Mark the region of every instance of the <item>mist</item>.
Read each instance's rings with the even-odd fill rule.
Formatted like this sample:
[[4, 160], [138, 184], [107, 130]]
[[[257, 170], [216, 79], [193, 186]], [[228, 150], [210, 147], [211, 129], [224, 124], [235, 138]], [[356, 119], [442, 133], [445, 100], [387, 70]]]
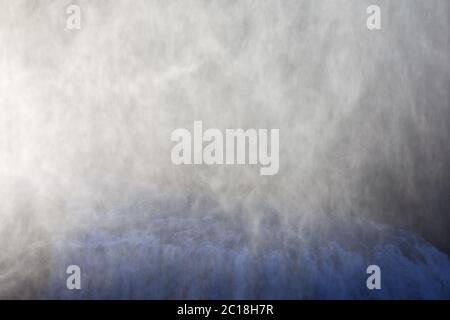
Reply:
[[[133, 0], [63, 1], [0, 0], [0, 263], [0, 298], [47, 298], [421, 298], [450, 296], [450, 140], [450, 3], [445, 0], [419, 0], [375, 1], [382, 9], [382, 30], [368, 31], [366, 9], [374, 0], [154, 1]], [[200, 119], [207, 128], [279, 129], [279, 172], [274, 176], [261, 176], [255, 166], [174, 165], [171, 160], [171, 133], [178, 128], [190, 128]], [[366, 293], [365, 268], [371, 263], [380, 264], [386, 272], [386, 290], [381, 293]], [[82, 266], [84, 289], [74, 293], [65, 289], [65, 268], [72, 263]], [[66, 29], [66, 7], [72, 3], [81, 7], [81, 30]], [[398, 279], [413, 281], [413, 289]]]

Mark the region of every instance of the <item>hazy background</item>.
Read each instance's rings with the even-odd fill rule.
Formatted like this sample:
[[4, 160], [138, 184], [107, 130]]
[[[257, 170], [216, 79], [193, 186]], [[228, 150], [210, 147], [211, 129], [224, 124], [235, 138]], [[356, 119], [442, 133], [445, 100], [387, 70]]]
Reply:
[[[176, 1], [106, 0], [86, 1], [0, 0], [0, 297], [46, 297], [57, 257], [62, 257], [65, 245], [82, 254], [91, 243], [86, 234], [112, 233], [101, 239], [109, 243], [121, 235], [138, 230], [140, 239], [151, 231], [175, 241], [177, 233], [154, 217], [215, 217], [204, 226], [183, 222], [183, 240], [213, 241], [215, 232], [227, 232], [226, 223], [233, 223], [234, 237], [243, 236], [252, 248], [264, 248], [272, 239], [292, 233], [303, 239], [310, 231], [319, 245], [327, 245], [335, 232], [335, 224], [366, 220], [403, 228], [424, 238], [447, 255], [450, 251], [450, 47], [450, 2], [446, 0], [363, 1], [359, 0]], [[205, 128], [280, 128], [280, 172], [274, 176], [260, 176], [257, 166], [174, 166], [170, 159], [170, 133], [181, 126], [192, 130], [193, 120], [202, 120]], [[366, 9], [372, 3], [382, 7], [382, 31], [368, 31]], [[67, 5], [78, 4], [82, 12], [81, 30], [66, 30]], [[386, 240], [383, 232], [378, 232], [369, 246], [375, 246]], [[364, 231], [348, 241], [350, 245], [364, 242]], [[64, 263], [77, 264], [77, 254], [60, 263], [64, 279]], [[448, 256], [440, 256], [441, 265], [448, 266]], [[279, 241], [285, 253], [289, 238]], [[210, 230], [222, 218], [229, 221]], [[138, 259], [139, 247], [128, 260]], [[94, 256], [108, 255], [97, 251], [94, 244]], [[198, 239], [199, 229], [208, 231]], [[292, 274], [293, 267], [285, 270], [286, 275]], [[419, 274], [430, 272], [426, 267]]]

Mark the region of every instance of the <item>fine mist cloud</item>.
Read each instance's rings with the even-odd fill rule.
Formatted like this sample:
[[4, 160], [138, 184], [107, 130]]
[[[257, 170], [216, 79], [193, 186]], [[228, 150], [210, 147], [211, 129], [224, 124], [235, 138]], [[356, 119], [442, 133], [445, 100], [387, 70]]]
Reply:
[[[94, 1], [0, 1], [0, 252], [0, 297], [45, 297], [56, 249], [68, 239], [81, 239], [81, 235], [98, 228], [120, 233], [146, 226], [153, 230], [153, 215], [176, 215], [200, 217], [209, 212], [242, 224], [256, 248], [266, 236], [260, 227], [269, 221], [280, 233], [317, 226], [318, 233], [334, 233], [326, 226], [330, 220], [368, 219], [413, 231], [448, 254], [450, 247], [450, 109], [449, 2], [445, 0], [419, 0], [375, 1], [382, 9], [382, 30], [368, 31], [366, 9], [373, 1], [348, 0], [180, 1], [106, 0]], [[252, 128], [279, 129], [279, 171], [273, 176], [261, 176], [255, 166], [175, 166], [171, 160], [171, 133], [178, 128], [191, 128], [197, 119], [207, 128]], [[81, 30], [66, 29], [66, 7], [73, 3], [81, 7]], [[120, 207], [135, 208], [118, 217], [110, 212]]]

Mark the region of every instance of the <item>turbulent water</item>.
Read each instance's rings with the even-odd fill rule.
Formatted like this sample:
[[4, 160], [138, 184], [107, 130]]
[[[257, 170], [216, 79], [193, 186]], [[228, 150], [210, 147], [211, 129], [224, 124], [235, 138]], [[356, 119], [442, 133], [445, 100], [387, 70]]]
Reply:
[[[276, 214], [267, 214], [258, 226], [256, 234], [244, 219], [225, 219], [221, 216], [204, 214], [200, 216], [190, 217], [182, 213], [171, 216], [149, 214], [152, 210], [145, 207], [138, 209], [134, 206], [111, 211], [107, 226], [79, 233], [54, 248], [51, 254], [52, 275], [45, 294], [52, 298], [163, 299], [332, 299], [350, 298], [355, 299], [411, 299], [450, 298], [450, 261], [447, 256], [427, 242], [408, 232], [358, 219], [347, 221], [329, 219], [326, 223], [308, 229], [282, 226]], [[73, 291], [65, 289], [65, 268], [74, 262], [83, 269], [82, 291]], [[382, 275], [382, 290], [368, 291], [366, 284], [366, 267], [372, 264], [380, 265]]]

